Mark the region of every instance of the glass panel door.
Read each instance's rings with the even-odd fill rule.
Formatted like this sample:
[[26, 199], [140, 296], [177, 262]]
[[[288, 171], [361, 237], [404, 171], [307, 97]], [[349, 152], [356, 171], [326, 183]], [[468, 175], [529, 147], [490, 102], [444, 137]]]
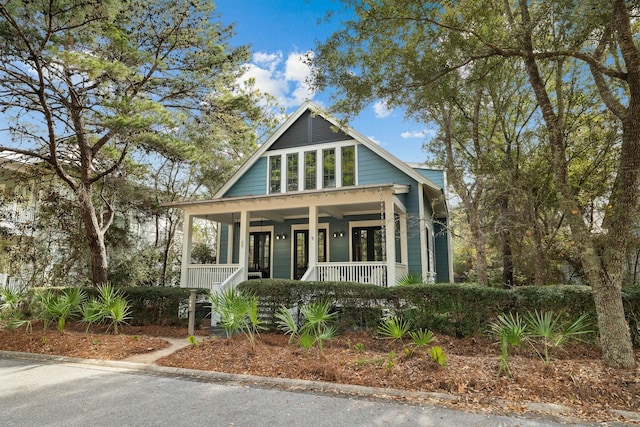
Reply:
[[270, 242], [271, 232], [251, 232], [249, 238], [249, 272], [260, 272], [263, 278], [270, 278]]
[[[309, 239], [309, 234], [308, 230], [296, 230], [294, 233], [294, 243], [293, 264], [294, 268], [293, 275], [294, 275], [293, 280], [300, 280], [308, 268], [309, 260], [309, 247], [308, 243]], [[326, 229], [318, 229], [318, 262], [326, 262]]]
[[378, 226], [376, 227], [361, 227], [353, 228], [352, 243], [352, 261], [383, 261], [382, 250], [382, 228]]
[[308, 230], [296, 230], [294, 233], [294, 280], [300, 280], [308, 268]]

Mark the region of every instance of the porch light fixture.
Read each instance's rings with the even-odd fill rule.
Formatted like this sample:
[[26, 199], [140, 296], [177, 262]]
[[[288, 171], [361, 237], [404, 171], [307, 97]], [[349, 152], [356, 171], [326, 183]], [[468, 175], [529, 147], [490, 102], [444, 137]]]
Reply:
[[276, 239], [279, 240], [285, 240], [287, 238], [287, 234], [285, 233], [280, 233], [276, 234]]
[[344, 231], [340, 230], [336, 231], [334, 231], [333, 236], [334, 238], [343, 237], [344, 237]]

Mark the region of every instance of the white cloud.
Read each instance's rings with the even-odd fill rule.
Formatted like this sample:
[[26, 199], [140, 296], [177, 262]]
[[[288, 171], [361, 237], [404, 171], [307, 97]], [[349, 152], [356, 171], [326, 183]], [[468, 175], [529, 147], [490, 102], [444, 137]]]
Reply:
[[252, 63], [247, 65], [247, 70], [240, 80], [244, 81], [250, 79], [254, 79], [256, 88], [275, 97], [279, 104], [286, 108], [297, 107], [306, 100], [313, 98], [314, 93], [308, 85], [306, 81], [311, 71], [309, 66], [303, 62], [305, 55], [312, 54], [308, 52], [290, 52], [285, 59], [282, 51], [272, 53], [266, 52], [259, 52], [252, 54]]
[[376, 102], [373, 107], [374, 108], [375, 116], [378, 118], [384, 118], [389, 116], [392, 112], [388, 107], [386, 102], [382, 100]]
[[423, 129], [425, 130], [417, 131], [406, 131], [401, 133], [401, 137], [404, 139], [415, 138], [432, 138], [436, 135], [436, 131], [431, 129]]

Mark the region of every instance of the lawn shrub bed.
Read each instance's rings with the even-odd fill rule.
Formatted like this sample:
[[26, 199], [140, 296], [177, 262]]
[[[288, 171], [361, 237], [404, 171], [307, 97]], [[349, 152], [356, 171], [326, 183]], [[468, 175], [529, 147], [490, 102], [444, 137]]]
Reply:
[[[559, 285], [518, 287], [511, 289], [479, 286], [475, 284], [428, 284], [397, 286], [388, 288], [349, 282], [306, 282], [278, 279], [247, 280], [239, 285], [239, 289], [253, 293], [259, 298], [262, 317], [268, 327], [275, 328], [275, 314], [280, 306], [295, 307], [317, 299], [329, 299], [339, 313], [338, 323], [342, 329], [365, 327], [375, 327], [383, 316], [391, 312], [412, 321], [414, 328], [425, 328], [436, 332], [458, 337], [464, 337], [486, 332], [487, 326], [498, 314], [511, 312], [523, 314], [535, 311], [553, 311], [574, 319], [585, 313], [589, 314], [595, 322], [595, 309], [590, 287]], [[640, 288], [628, 288], [623, 291], [623, 299], [633, 338], [636, 345], [640, 345]]]
[[[178, 313], [180, 304], [189, 298], [190, 289], [171, 287], [118, 287], [117, 289], [121, 291], [131, 307], [131, 318], [127, 323], [131, 325], [176, 325], [187, 324], [188, 319], [178, 319]], [[89, 298], [97, 296], [97, 288], [91, 287], [86, 287], [85, 290]], [[205, 289], [198, 289], [198, 299], [202, 295], [206, 297], [210, 292]], [[202, 312], [196, 314], [197, 319], [209, 314], [208, 309], [206, 313]]]

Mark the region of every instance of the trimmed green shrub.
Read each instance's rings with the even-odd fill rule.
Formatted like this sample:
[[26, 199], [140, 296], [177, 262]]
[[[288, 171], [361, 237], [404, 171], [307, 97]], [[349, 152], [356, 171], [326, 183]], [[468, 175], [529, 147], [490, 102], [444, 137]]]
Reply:
[[[485, 333], [489, 324], [495, 320], [499, 314], [512, 312], [522, 314], [538, 311], [551, 311], [574, 319], [584, 314], [596, 318], [591, 288], [584, 286], [532, 286], [507, 289], [480, 286], [473, 284], [414, 284], [387, 288], [350, 282], [306, 282], [278, 279], [263, 279], [243, 282], [238, 288], [254, 293], [259, 299], [262, 318], [268, 328], [275, 329], [276, 321], [275, 314], [280, 307], [298, 307], [318, 299], [329, 300], [338, 314], [336, 321], [341, 330], [365, 326], [371, 329], [375, 328], [385, 313], [390, 313], [411, 321], [415, 328], [421, 328], [458, 337], [462, 337]], [[640, 346], [640, 288], [623, 289], [623, 299], [635, 344]]]

